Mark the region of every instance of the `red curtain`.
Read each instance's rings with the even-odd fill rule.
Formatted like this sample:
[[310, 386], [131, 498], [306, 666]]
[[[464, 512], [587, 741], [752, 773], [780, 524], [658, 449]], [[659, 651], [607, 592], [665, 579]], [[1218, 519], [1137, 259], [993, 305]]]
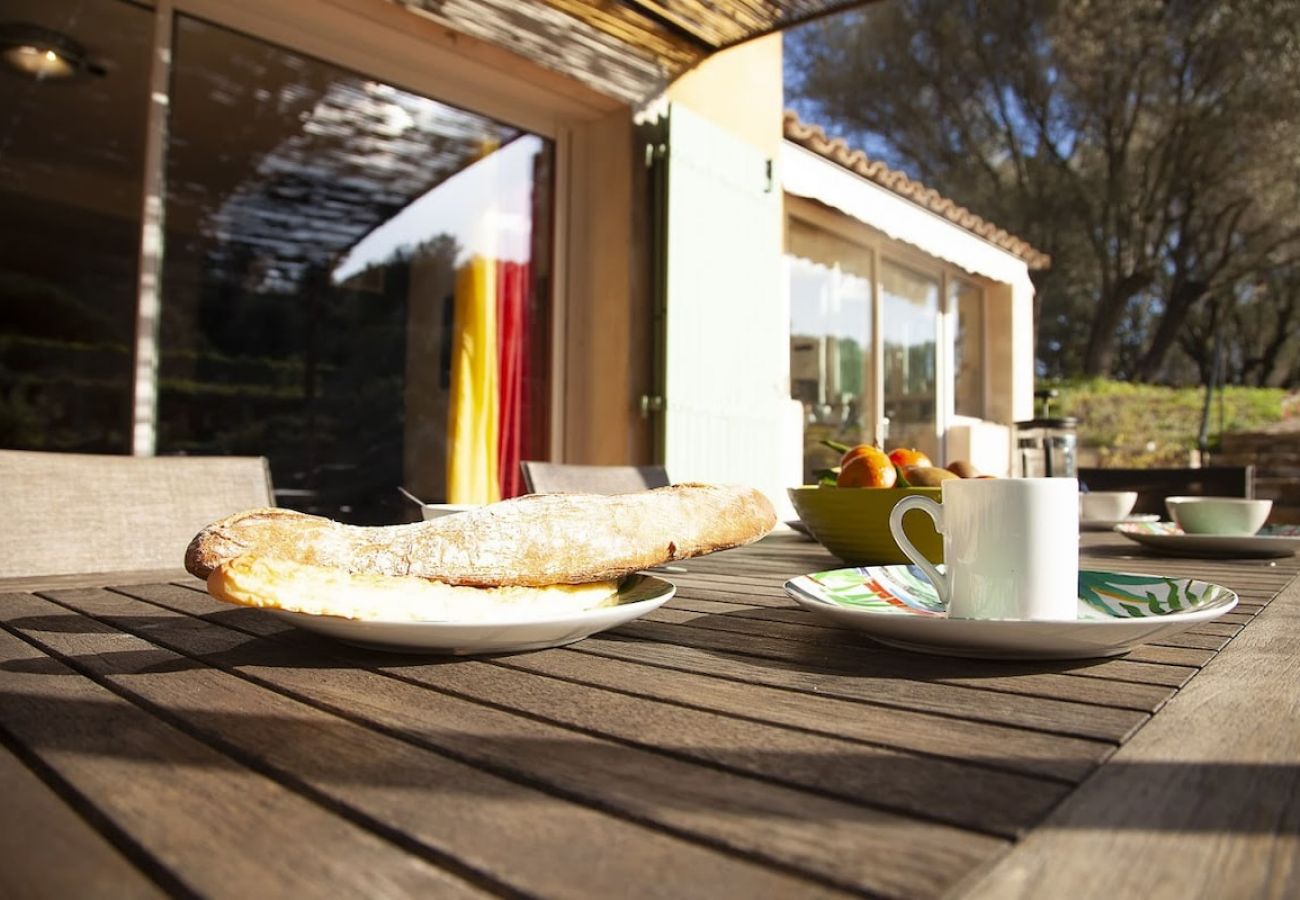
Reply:
[[522, 456], [525, 424], [523, 412], [528, 359], [526, 345], [530, 267], [528, 263], [498, 262], [497, 279], [497, 306], [499, 383], [498, 466], [501, 499], [506, 499], [524, 494], [519, 465]]

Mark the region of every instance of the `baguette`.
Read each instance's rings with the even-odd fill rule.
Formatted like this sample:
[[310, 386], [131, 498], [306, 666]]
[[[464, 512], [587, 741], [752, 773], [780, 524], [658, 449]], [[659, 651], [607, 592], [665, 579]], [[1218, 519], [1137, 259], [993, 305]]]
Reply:
[[458, 585], [489, 587], [514, 585], [540, 587], [617, 579], [642, 569], [748, 543], [770, 533], [777, 518], [766, 496], [750, 488], [694, 484], [682, 484], [637, 493], [613, 495], [563, 494], [529, 495], [430, 521], [403, 525], [371, 527], [353, 526], [285, 509], [258, 509], [242, 512], [207, 526], [191, 541], [185, 560], [187, 571], [205, 580], [221, 563], [246, 555], [275, 558], [367, 575], [412, 576]]
[[542, 587], [503, 586], [487, 588], [453, 585], [422, 578], [349, 573], [343, 570], [256, 556], [242, 556], [222, 563], [207, 577], [208, 594], [231, 604], [368, 621], [403, 622], [455, 621], [461, 623], [486, 623], [540, 616], [563, 616], [617, 603], [619, 582], [609, 581]]

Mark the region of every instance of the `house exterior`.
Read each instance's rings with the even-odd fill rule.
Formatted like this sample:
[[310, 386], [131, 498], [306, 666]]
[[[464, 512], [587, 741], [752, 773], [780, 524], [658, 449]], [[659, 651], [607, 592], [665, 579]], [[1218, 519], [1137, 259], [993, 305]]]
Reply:
[[[430, 501], [483, 502], [518, 492], [517, 461], [530, 457], [582, 463], [665, 462], [673, 478], [755, 483], [778, 500], [806, 466], [804, 446], [826, 397], [846, 386], [800, 367], [791, 394], [791, 269], [805, 225], [830, 216], [891, 234], [870, 214], [829, 204], [796, 176], [808, 169], [782, 115], [780, 26], [849, 3], [674, 4], [674, 19], [632, 3], [378, 0], [11, 0], [0, 28], [0, 119], [9, 135], [0, 152], [0, 446], [24, 449], [139, 454], [248, 454], [269, 456], [279, 503], [356, 522], [393, 522], [408, 513], [395, 489], [399, 484]], [[984, 417], [1003, 424], [1022, 413], [1025, 362], [987, 367]], [[966, 270], [989, 298], [1014, 276], [928, 247], [933, 257]], [[858, 404], [865, 423], [889, 414], [890, 395], [864, 389]], [[1024, 322], [1017, 311], [1006, 347], [989, 338], [996, 354], [1022, 352]], [[936, 439], [953, 440], [952, 416], [936, 420]], [[868, 190], [874, 182], [839, 165], [843, 178]], [[999, 305], [985, 333], [1003, 336]]]
[[791, 301], [791, 387], [804, 408], [806, 477], [829, 458], [821, 439], [917, 447], [941, 463], [964, 458], [993, 475], [1010, 472], [1013, 423], [1031, 418], [1033, 406], [1033, 287], [1029, 271], [1050, 266], [1049, 257], [938, 193], [787, 113], [780, 159], [786, 206], [786, 253]]

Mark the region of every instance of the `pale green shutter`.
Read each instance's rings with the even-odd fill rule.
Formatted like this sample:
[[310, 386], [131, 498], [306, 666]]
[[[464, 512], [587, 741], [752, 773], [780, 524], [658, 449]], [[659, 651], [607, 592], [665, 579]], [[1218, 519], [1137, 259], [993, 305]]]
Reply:
[[789, 394], [789, 313], [782, 258], [782, 202], [771, 159], [681, 105], [670, 109], [667, 178], [663, 452], [672, 479], [749, 484], [764, 490], [781, 511], [786, 506], [785, 488], [799, 481], [802, 434], [798, 409]]

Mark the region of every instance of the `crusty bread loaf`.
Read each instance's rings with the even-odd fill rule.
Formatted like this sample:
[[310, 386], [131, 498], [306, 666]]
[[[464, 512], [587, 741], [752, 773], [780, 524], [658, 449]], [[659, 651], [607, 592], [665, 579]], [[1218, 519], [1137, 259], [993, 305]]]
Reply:
[[455, 584], [481, 586], [575, 584], [617, 578], [645, 568], [751, 542], [769, 533], [775, 524], [774, 510], [764, 494], [749, 488], [696, 484], [682, 484], [638, 493], [614, 495], [560, 494], [529, 495], [429, 521], [405, 525], [373, 527], [352, 526], [280, 508], [245, 511], [209, 525], [192, 540], [185, 557], [187, 571], [204, 579], [224, 561], [249, 554], [376, 575], [411, 575]]
[[353, 573], [339, 569], [250, 555], [223, 562], [207, 577], [207, 590], [213, 597], [233, 604], [369, 621], [453, 621], [461, 623], [488, 623], [543, 616], [565, 616], [617, 603], [619, 584], [615, 579], [574, 585], [477, 587], [448, 584], [424, 578]]

